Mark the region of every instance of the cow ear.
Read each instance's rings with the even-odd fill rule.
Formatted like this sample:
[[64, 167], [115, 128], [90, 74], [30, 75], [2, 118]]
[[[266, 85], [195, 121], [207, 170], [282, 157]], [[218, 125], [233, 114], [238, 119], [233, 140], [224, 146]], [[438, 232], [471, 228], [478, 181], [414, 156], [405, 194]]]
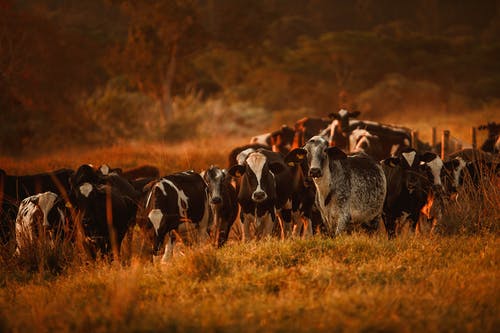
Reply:
[[234, 177], [241, 177], [245, 172], [245, 166], [241, 165], [233, 165], [228, 171], [229, 174]]
[[391, 157], [382, 161], [383, 164], [390, 167], [394, 168], [395, 167], [400, 164], [400, 159], [397, 157]]
[[336, 113], [330, 113], [328, 116], [331, 120], [336, 119], [338, 120], [339, 119], [339, 115]]
[[346, 159], [347, 157], [347, 156], [342, 150], [337, 147], [330, 147], [326, 149], [326, 152], [330, 159], [337, 160]]
[[426, 163], [430, 162], [435, 159], [437, 158], [437, 154], [430, 152], [425, 152], [424, 154], [420, 155], [420, 160]]
[[283, 163], [279, 162], [274, 162], [269, 164], [269, 170], [274, 174], [278, 174], [284, 171], [285, 167], [285, 166]]
[[354, 118], [355, 118], [360, 115], [361, 112], [359, 111], [353, 111], [355, 112], [350, 112], [348, 113], [349, 117]]
[[288, 153], [285, 157], [284, 159], [286, 164], [293, 167], [296, 164], [301, 163], [301, 161], [305, 159], [307, 155], [307, 151], [305, 149], [301, 148], [296, 148]]

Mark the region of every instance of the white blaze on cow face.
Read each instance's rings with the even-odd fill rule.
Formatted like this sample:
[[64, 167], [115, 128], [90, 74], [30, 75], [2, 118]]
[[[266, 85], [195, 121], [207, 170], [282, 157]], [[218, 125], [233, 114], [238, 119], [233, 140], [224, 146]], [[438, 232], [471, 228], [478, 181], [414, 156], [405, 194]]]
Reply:
[[248, 156], [247, 161], [246, 159], [247, 164], [252, 171], [255, 175], [257, 180], [257, 187], [254, 192], [259, 192], [263, 191], [261, 185], [262, 176], [263, 168], [267, 160], [265, 156], [263, 154], [256, 152], [254, 152]]
[[79, 187], [80, 192], [84, 197], [88, 197], [93, 189], [93, 188], [92, 184], [86, 182]]
[[110, 170], [110, 169], [108, 165], [104, 164], [105, 165], [101, 165], [100, 170], [103, 175], [108, 175]]
[[160, 227], [161, 221], [163, 217], [163, 214], [160, 209], [154, 209], [148, 214], [148, 218], [151, 222], [154, 228], [156, 235], [158, 235], [158, 231]]
[[338, 113], [341, 118], [343, 118], [347, 116], [348, 112], [347, 110], [343, 109], [341, 109]]
[[402, 153], [403, 156], [407, 162], [410, 167], [412, 166], [416, 155], [416, 153], [415, 151], [412, 151], [408, 152]]
[[48, 219], [48, 214], [49, 212], [52, 208], [57, 198], [57, 194], [50, 192], [44, 192], [46, 193], [39, 194], [38, 197], [38, 205], [40, 208], [42, 212], [43, 216], [43, 226], [45, 227], [49, 227], [50, 225]]
[[435, 185], [442, 186], [441, 179], [441, 171], [443, 167], [444, 163], [443, 162], [439, 156], [435, 156], [437, 157], [431, 161], [426, 163], [429, 168], [430, 168], [433, 178], [433, 185]]
[[239, 153], [236, 158], [238, 166], [239, 165], [244, 165], [247, 158], [251, 153], [255, 152], [255, 149], [253, 148], [247, 148]]

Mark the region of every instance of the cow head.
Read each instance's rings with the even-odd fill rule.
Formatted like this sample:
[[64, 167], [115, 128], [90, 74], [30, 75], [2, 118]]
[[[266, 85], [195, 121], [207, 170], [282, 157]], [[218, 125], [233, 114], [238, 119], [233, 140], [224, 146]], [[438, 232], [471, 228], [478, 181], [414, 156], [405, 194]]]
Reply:
[[221, 169], [215, 166], [211, 166], [208, 170], [205, 171], [201, 174], [203, 179], [207, 185], [209, 194], [210, 202], [211, 205], [221, 205], [223, 201], [222, 196], [222, 188], [226, 182], [228, 178], [227, 177], [227, 172], [225, 169]]
[[242, 177], [242, 188], [244, 187], [250, 191], [252, 200], [257, 203], [260, 203], [268, 199], [274, 199], [276, 196], [274, 174], [282, 172], [284, 168], [282, 163], [274, 162], [270, 163], [265, 155], [259, 152], [251, 152], [246, 158], [243, 165], [235, 165], [229, 169], [229, 174], [234, 177]]
[[[333, 131], [333, 127], [337, 127], [342, 133], [346, 133], [349, 132], [349, 119], [354, 118], [356, 118], [360, 113], [359, 111], [351, 112], [344, 109], [342, 109], [338, 111], [339, 112], [329, 114], [330, 119], [332, 119], [332, 129]], [[335, 122], [335, 126], [333, 125]]]
[[462, 157], [458, 156], [451, 160], [444, 162], [444, 172], [445, 186], [447, 190], [453, 194], [457, 192], [459, 186], [463, 184], [463, 179], [467, 166], [472, 162], [466, 162]]
[[420, 163], [420, 157], [416, 150], [411, 148], [405, 148], [399, 155], [395, 157], [391, 157], [384, 160], [381, 163], [386, 166], [392, 168], [398, 168], [400, 174], [402, 179], [403, 187], [407, 190], [409, 194], [413, 194], [414, 190], [422, 190], [422, 182], [426, 181], [426, 176], [424, 169]]
[[329, 147], [328, 141], [324, 138], [320, 136], [313, 136], [306, 144], [303, 148], [298, 148], [291, 151], [286, 158], [287, 163], [298, 163], [302, 160], [307, 157], [308, 165], [309, 169], [308, 176], [314, 178], [318, 178], [322, 177], [324, 168], [327, 167], [330, 160], [339, 160], [347, 158], [346, 154], [336, 147]]
[[285, 153], [289, 151], [294, 139], [295, 131], [291, 128], [286, 125], [282, 125], [280, 129], [275, 131], [270, 134], [270, 142], [274, 152], [283, 152]]

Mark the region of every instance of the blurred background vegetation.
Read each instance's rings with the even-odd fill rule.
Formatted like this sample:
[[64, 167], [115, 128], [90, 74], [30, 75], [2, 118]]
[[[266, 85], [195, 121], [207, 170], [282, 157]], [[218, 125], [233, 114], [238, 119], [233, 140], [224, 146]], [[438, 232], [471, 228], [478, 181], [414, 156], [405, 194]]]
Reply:
[[149, 141], [182, 140], [211, 135], [254, 135], [285, 122], [291, 124], [304, 115], [324, 115], [341, 107], [361, 110], [365, 118], [377, 120], [400, 119], [411, 113], [415, 122], [425, 115], [440, 115], [440, 120], [468, 113], [481, 113], [485, 108], [491, 116], [500, 109], [500, 2], [496, 0], [413, 0], [409, 1], [387, 0], [139, 0], [0, 0], [0, 155], [24, 155], [78, 146], [104, 146], [123, 141]]

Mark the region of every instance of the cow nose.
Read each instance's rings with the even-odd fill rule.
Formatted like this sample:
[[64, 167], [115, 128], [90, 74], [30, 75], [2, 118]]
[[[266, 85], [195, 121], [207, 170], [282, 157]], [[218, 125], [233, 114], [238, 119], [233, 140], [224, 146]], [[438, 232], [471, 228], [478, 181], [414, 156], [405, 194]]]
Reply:
[[211, 200], [211, 204], [221, 204], [222, 202], [222, 201], [221, 197], [213, 197]]
[[263, 191], [255, 191], [252, 195], [252, 197], [253, 201], [257, 202], [261, 202], [265, 200], [267, 198], [267, 194]]
[[309, 176], [314, 178], [318, 178], [322, 176], [322, 174], [321, 169], [317, 168], [311, 168], [309, 172]]

